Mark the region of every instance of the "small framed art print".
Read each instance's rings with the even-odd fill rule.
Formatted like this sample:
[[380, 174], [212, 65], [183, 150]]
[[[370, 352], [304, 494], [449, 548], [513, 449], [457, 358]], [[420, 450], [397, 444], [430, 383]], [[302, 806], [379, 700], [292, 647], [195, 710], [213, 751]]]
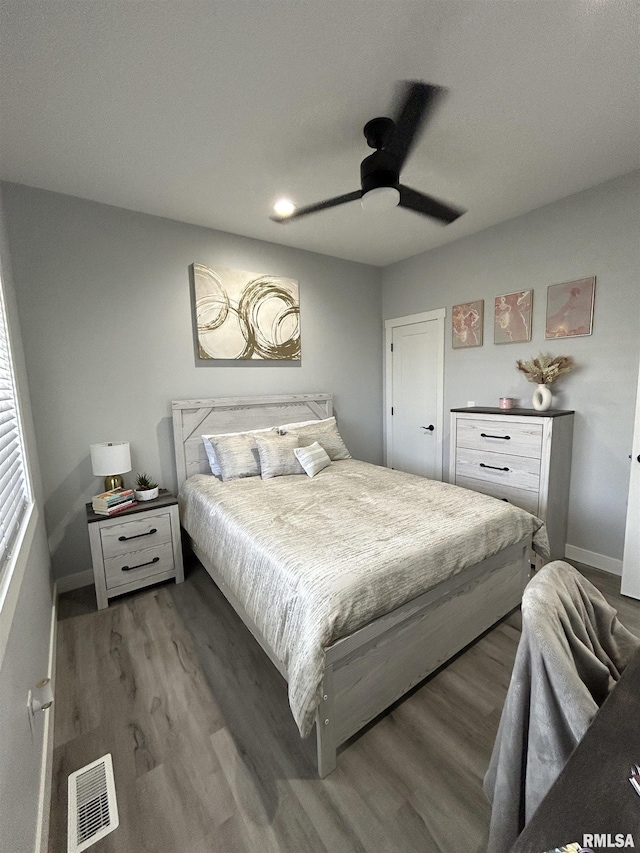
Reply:
[[592, 331], [596, 276], [552, 285], [547, 288], [547, 301], [545, 339], [591, 335]]
[[484, 300], [479, 300], [453, 306], [452, 313], [452, 348], [467, 348], [481, 346], [483, 342]]
[[495, 298], [494, 311], [494, 344], [523, 342], [531, 341], [532, 305], [533, 290], [526, 290], [502, 295]]

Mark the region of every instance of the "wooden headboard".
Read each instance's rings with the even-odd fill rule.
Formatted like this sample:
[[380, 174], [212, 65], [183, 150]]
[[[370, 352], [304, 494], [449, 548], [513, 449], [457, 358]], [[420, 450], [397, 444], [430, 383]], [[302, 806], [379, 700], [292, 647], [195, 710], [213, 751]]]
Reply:
[[172, 401], [174, 441], [178, 489], [187, 478], [197, 473], [209, 473], [210, 469], [201, 435], [214, 434], [274, 427], [281, 424], [328, 417], [333, 414], [332, 394], [320, 393], [274, 396], [238, 397]]

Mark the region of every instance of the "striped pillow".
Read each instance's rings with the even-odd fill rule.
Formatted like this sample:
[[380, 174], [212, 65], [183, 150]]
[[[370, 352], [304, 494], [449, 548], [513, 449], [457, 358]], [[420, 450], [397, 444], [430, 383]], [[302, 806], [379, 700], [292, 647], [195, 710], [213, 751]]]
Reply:
[[313, 477], [331, 464], [331, 459], [327, 453], [317, 441], [306, 447], [296, 447], [293, 452], [309, 477]]
[[285, 435], [279, 435], [275, 432], [267, 435], [256, 435], [255, 439], [259, 453], [261, 474], [262, 480], [285, 475], [303, 474], [304, 471], [294, 453], [298, 445], [298, 438], [295, 434]]

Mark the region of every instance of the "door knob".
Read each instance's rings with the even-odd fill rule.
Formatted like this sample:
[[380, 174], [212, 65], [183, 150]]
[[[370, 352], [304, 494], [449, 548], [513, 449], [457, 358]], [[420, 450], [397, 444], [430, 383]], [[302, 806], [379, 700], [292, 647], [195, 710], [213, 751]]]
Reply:
[[434, 430], [434, 425], [432, 424], [427, 427], [428, 426], [422, 426], [421, 428], [428, 431], [433, 432]]

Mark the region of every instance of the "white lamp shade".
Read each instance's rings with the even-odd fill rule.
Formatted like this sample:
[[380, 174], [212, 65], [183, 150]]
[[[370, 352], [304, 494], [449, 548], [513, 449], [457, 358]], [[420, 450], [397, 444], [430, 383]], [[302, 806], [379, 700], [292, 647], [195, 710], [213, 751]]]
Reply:
[[97, 476], [107, 476], [121, 474], [131, 470], [130, 446], [128, 442], [113, 442], [111, 443], [104, 443], [94, 444], [90, 446], [93, 473]]

